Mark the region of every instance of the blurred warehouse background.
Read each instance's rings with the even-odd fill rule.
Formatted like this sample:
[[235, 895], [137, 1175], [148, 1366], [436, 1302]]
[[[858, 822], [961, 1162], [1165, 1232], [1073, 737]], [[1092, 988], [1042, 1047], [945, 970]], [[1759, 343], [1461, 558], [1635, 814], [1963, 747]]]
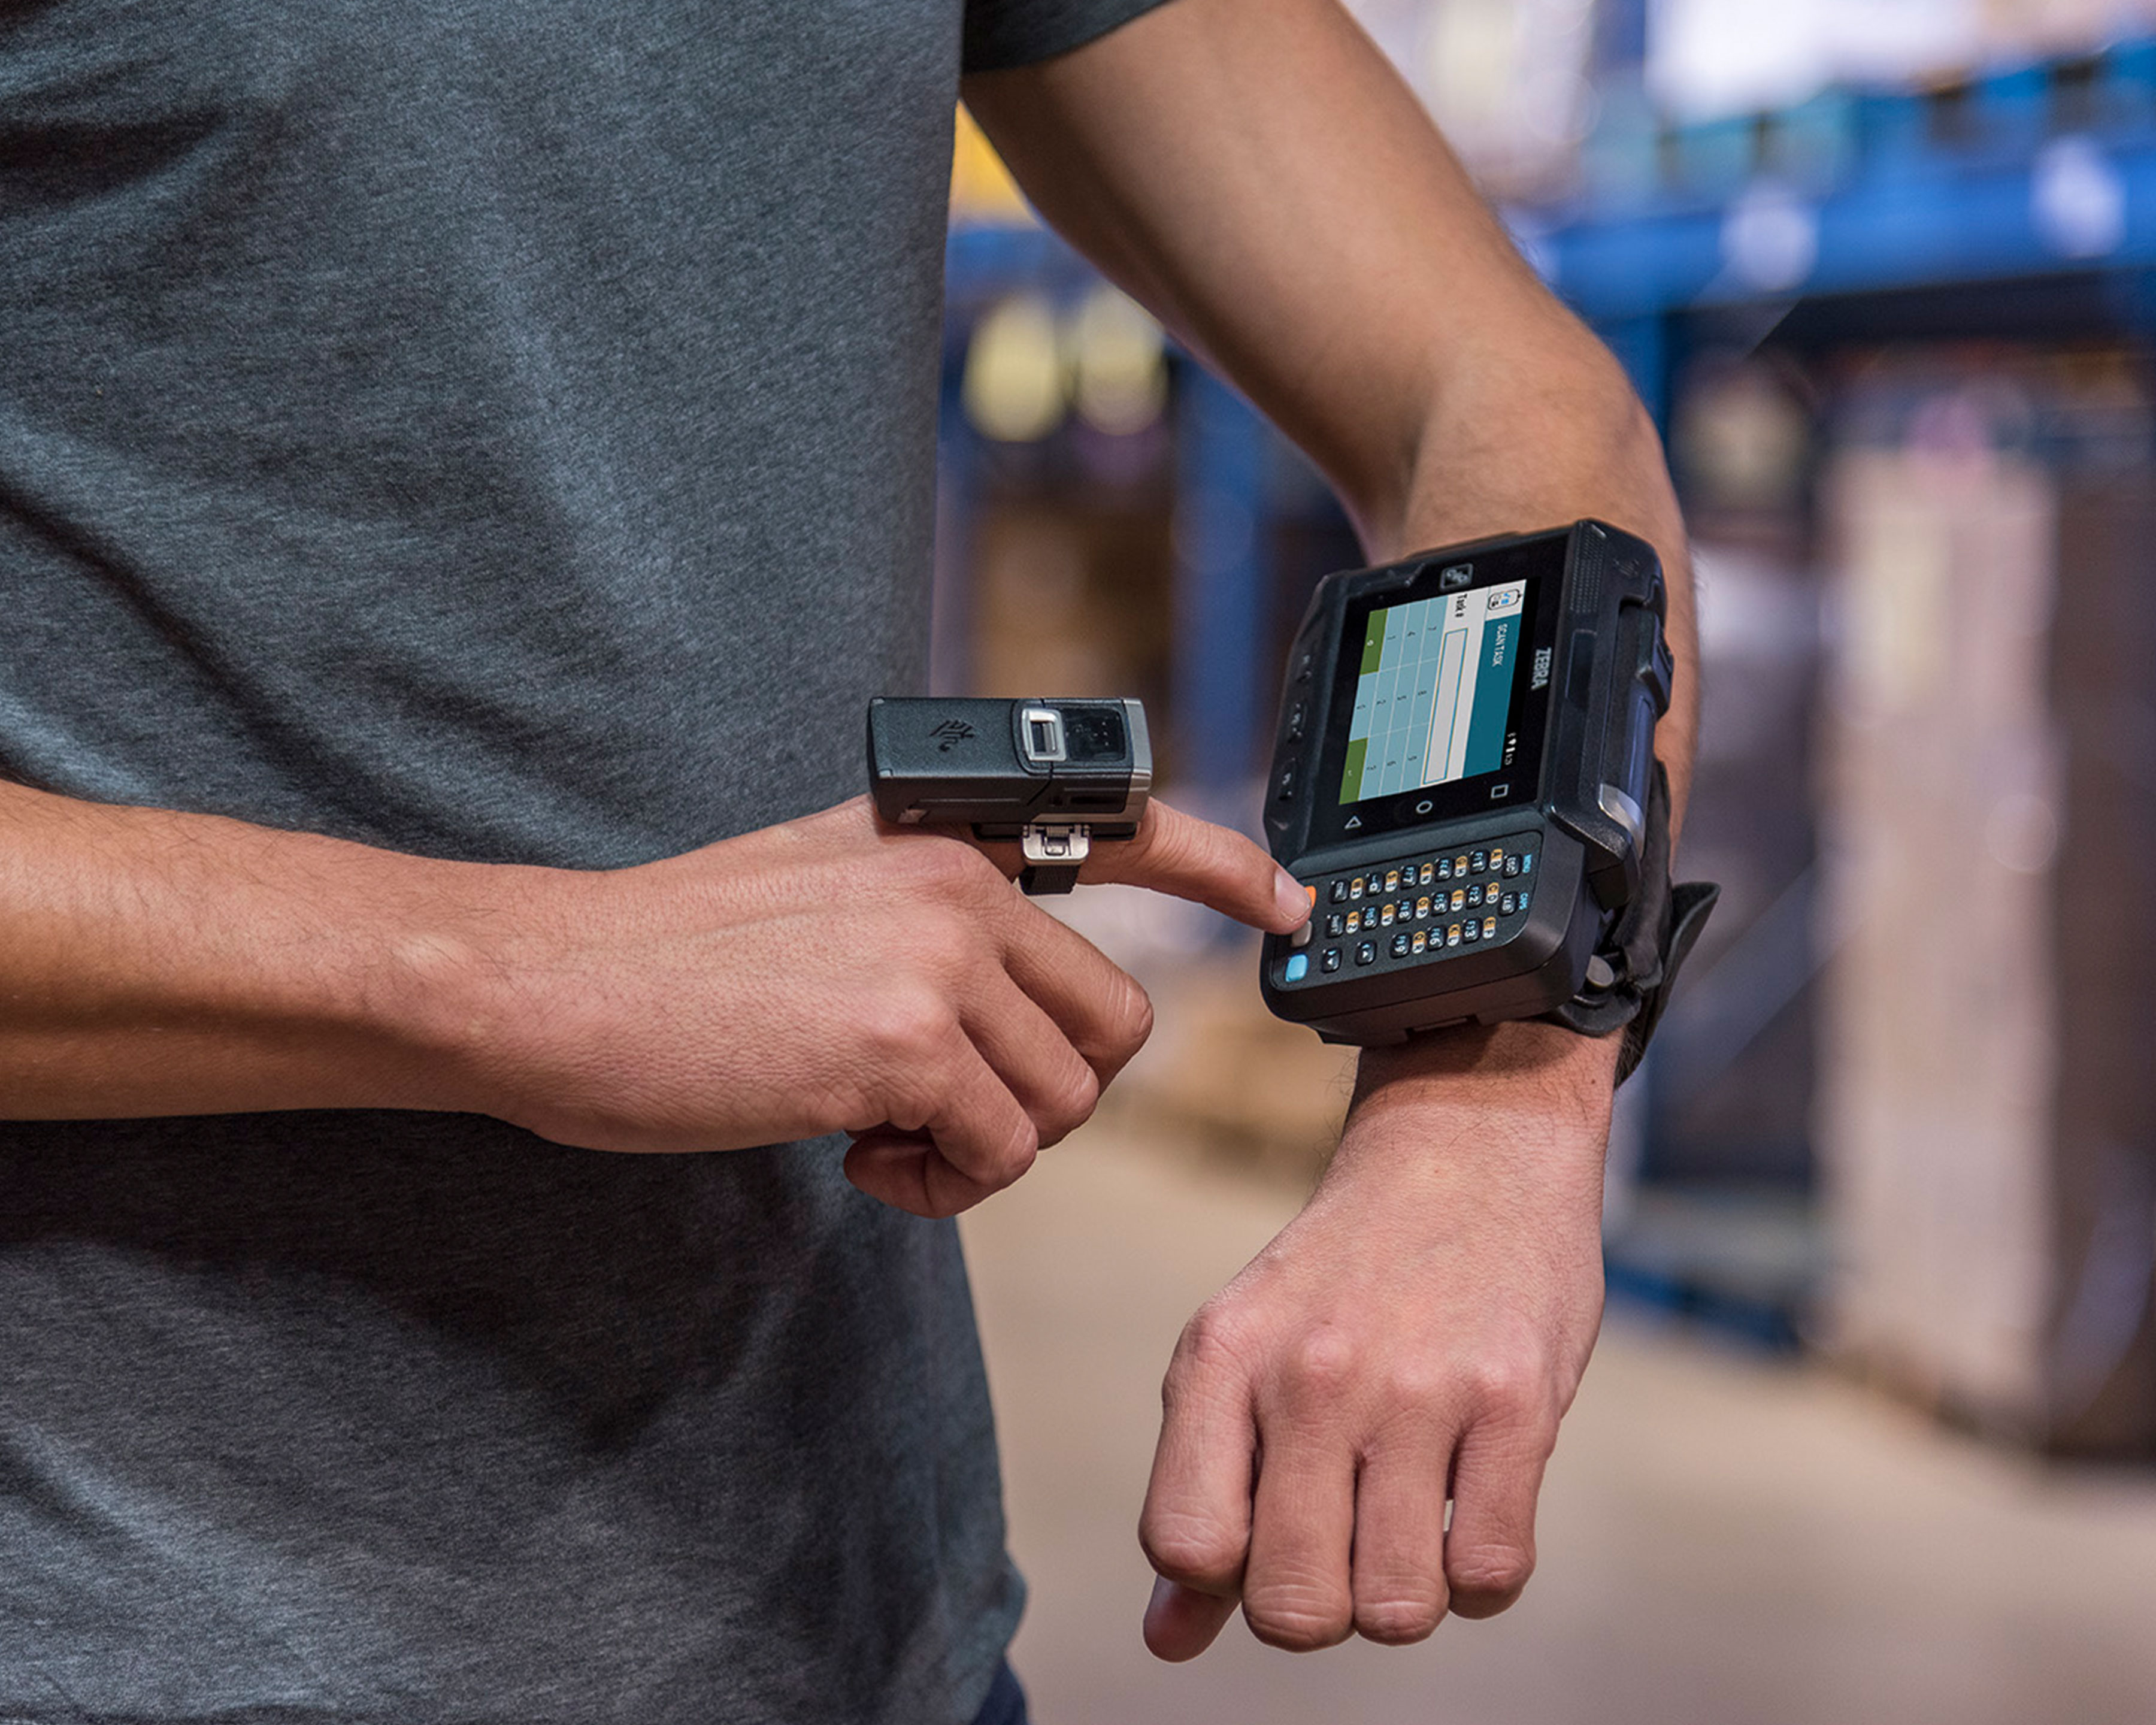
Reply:
[[[1350, 0], [1502, 208], [1525, 254], [1622, 357], [1664, 426], [1699, 554], [1707, 721], [1683, 872], [1724, 883], [1724, 901], [1619, 1124], [1607, 1226], [1614, 1311], [1657, 1314], [1708, 1351], [1734, 1348], [1938, 1433], [1941, 1469], [1970, 1441], [1994, 1454], [2106, 1463], [2128, 1537], [2105, 1589], [2145, 1620], [2156, 1599], [2156, 1066], [2142, 982], [2156, 967], [2156, 0]], [[961, 123], [950, 254], [936, 675], [954, 691], [1142, 695], [1152, 711], [1171, 798], [1251, 828], [1282, 653], [1313, 582], [1361, 558], [1338, 507], [1301, 459], [1031, 218], [983, 141]], [[1338, 1057], [1261, 1015], [1250, 953], [1201, 913], [1101, 892], [1071, 914], [1156, 989], [1163, 1027], [1095, 1129], [1098, 1142], [1147, 1146], [1260, 1194], [1306, 1189], [1346, 1098]], [[2102, 1699], [2050, 1704], [1994, 1685], [1954, 1718], [2156, 1719], [2156, 1667], [2128, 1662]], [[1040, 1264], [1025, 1230], [1055, 1225], [1036, 1199], [972, 1224], [990, 1296], [999, 1262]], [[992, 1365], [1021, 1445], [1024, 1333], [990, 1317]], [[1835, 1704], [1659, 1712], [1657, 1717], [1932, 1717]], [[1732, 1378], [1732, 1419], [1773, 1392]], [[1136, 1499], [1101, 1504], [1126, 1545]]]

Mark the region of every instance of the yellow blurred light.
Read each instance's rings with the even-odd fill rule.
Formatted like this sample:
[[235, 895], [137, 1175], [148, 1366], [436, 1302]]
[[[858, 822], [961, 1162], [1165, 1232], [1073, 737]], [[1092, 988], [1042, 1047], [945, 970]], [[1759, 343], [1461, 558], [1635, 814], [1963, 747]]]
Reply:
[[1111, 435], [1128, 435], [1144, 430], [1159, 419], [1166, 407], [1168, 388], [1163, 332], [1156, 320], [1117, 289], [1104, 285], [1090, 293], [1071, 321], [1066, 336], [1077, 413], [1086, 423]]
[[961, 396], [969, 422], [985, 436], [1003, 442], [1030, 442], [1044, 438], [1062, 421], [1066, 408], [1065, 370], [1055, 314], [1047, 301], [1038, 295], [1021, 292], [1000, 302], [978, 322], [968, 348]]

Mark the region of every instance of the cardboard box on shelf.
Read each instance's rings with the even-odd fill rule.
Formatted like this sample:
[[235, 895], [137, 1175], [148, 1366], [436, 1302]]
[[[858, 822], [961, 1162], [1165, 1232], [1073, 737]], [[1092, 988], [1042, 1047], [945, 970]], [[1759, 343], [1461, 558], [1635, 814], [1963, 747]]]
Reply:
[[2056, 1449], [2156, 1453], [2156, 1327], [2150, 1319], [2156, 1182], [2149, 1178], [2156, 1083], [2131, 988], [2156, 957], [2146, 896], [2156, 824], [2156, 776], [2120, 755], [2120, 738], [2156, 667], [2156, 629], [2135, 548], [2156, 526], [2144, 412], [2138, 461], [2095, 481], [2057, 471], [2058, 426], [2107, 412], [2063, 374], [2034, 369], [2025, 389], [1983, 374], [1912, 393], [1899, 435], [1845, 450], [1830, 463], [1825, 499], [1839, 586], [1840, 634], [1825, 723], [1823, 830], [1830, 869], [1820, 1136], [1839, 1262], [1830, 1301], [1828, 1344], [1868, 1372], [1983, 1428]]
[[2043, 1401], [2041, 1357], [2050, 1216], [2043, 1170], [2056, 1034], [2047, 917], [2052, 859], [2042, 830], [2056, 806], [2041, 664], [2051, 578], [2051, 490], [2041, 470], [2000, 458], [1867, 449], [1840, 459], [1828, 492], [1844, 593], [1842, 659], [1834, 700], [1825, 825], [1829, 928], [1843, 942], [1829, 973], [1821, 1140], [1842, 1267], [1832, 1296], [1836, 1344], [1991, 1427], [2033, 1430]]
[[2146, 470], [2070, 473], [2062, 483], [2060, 512], [2061, 580], [2052, 635], [2053, 710], [2063, 739], [2065, 809], [2055, 966], [2064, 1025], [2058, 1059], [2052, 1195], [2055, 1286], [2048, 1356], [2054, 1446], [2097, 1453], [2156, 1448], [2156, 1119], [2145, 989], [2156, 947], [2156, 906], [2149, 893], [2156, 864], [2156, 619], [2147, 586], [2148, 547], [2156, 542], [2156, 481]]

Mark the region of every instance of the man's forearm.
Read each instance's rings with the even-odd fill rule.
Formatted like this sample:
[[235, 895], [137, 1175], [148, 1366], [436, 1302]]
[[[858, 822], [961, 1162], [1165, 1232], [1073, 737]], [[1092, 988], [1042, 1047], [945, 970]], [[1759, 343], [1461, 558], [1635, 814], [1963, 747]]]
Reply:
[[[1012, 889], [1015, 866], [954, 835], [885, 826], [863, 799], [632, 869], [593, 871], [437, 862], [198, 815], [101, 807], [0, 786], [0, 1119], [74, 1118], [382, 1106], [484, 1112], [562, 1143], [614, 1152], [708, 1152], [852, 1132], [848, 1175], [873, 1197], [922, 1214], [947, 1215], [999, 1189], [1084, 1118], [1150, 1029], [1144, 993], [1081, 937]], [[1132, 839], [1088, 862], [1087, 875], [1183, 894], [1277, 933], [1307, 917], [1304, 896], [1260, 847], [1154, 801]]]
[[203, 815], [90, 803], [0, 784], [0, 1118], [79, 1118], [331, 1106], [449, 1106], [444, 1055], [454, 1038], [454, 983], [471, 950], [458, 932], [459, 918], [478, 912], [478, 869]]
[[1376, 559], [1471, 536], [1556, 526], [1594, 513], [1642, 535], [1660, 548], [1671, 583], [1671, 644], [1680, 666], [1677, 701], [1658, 739], [1682, 809], [1697, 702], [1690, 579], [1681, 526], [1654, 431], [1612, 356], [1539, 282], [1407, 88], [1358, 28], [1330, 0], [1176, 0], [1073, 55], [968, 80], [968, 103], [1049, 218], [1240, 388], [1327, 474]]

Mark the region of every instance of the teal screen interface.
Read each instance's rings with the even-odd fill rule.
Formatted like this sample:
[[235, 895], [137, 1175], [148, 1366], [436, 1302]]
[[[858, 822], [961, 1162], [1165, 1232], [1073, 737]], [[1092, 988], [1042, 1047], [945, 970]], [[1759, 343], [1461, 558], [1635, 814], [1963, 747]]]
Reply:
[[1368, 621], [1340, 798], [1342, 804], [1443, 784], [1498, 770], [1506, 766], [1512, 695], [1522, 649], [1527, 582], [1471, 589], [1373, 611]]

